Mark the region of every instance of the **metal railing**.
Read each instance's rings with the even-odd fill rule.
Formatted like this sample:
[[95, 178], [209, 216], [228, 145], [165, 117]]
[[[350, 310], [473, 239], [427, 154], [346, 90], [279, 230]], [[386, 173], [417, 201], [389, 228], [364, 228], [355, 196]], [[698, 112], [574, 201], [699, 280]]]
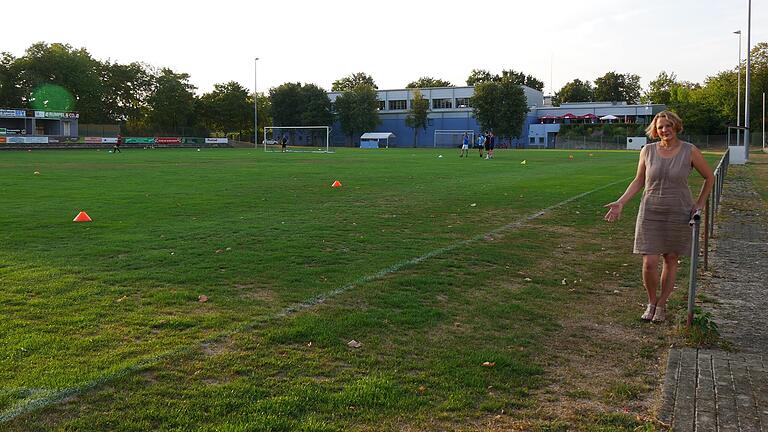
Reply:
[[[720, 205], [725, 177], [729, 168], [730, 156], [729, 151], [727, 149], [714, 171], [715, 182], [706, 203], [704, 210], [704, 244], [703, 249], [704, 265], [704, 269], [708, 270], [709, 239], [714, 237], [714, 220]], [[699, 246], [701, 217], [700, 211], [695, 213], [690, 219], [689, 224], [692, 228], [691, 264], [690, 268], [687, 325], [690, 326], [693, 319], [698, 277], [697, 269], [700, 250]]]

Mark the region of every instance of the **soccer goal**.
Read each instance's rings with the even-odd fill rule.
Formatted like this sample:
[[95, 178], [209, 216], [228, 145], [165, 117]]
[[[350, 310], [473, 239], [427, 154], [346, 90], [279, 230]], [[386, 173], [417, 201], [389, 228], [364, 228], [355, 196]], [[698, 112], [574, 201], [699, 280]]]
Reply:
[[303, 152], [326, 153], [333, 153], [333, 149], [330, 145], [330, 134], [331, 128], [327, 126], [266, 126], [264, 129], [264, 134], [262, 143], [266, 152]]
[[460, 147], [463, 143], [463, 137], [465, 133], [468, 135], [470, 149], [474, 144], [474, 140], [475, 132], [472, 130], [435, 130], [434, 135], [434, 147]]

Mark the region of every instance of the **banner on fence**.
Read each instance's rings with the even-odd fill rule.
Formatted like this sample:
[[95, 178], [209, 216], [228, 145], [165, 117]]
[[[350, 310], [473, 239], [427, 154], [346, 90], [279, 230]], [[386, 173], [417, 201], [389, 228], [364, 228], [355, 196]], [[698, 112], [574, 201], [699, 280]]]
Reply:
[[116, 137], [102, 137], [101, 139], [101, 143], [108, 144], [116, 144], [118, 140]]
[[100, 137], [85, 137], [84, 140], [85, 143], [92, 144], [101, 144], [102, 142], [102, 138]]
[[16, 118], [22, 118], [26, 117], [26, 111], [24, 110], [1, 109], [0, 109], [0, 117], [9, 118], [7, 117]]
[[154, 144], [155, 142], [155, 138], [153, 137], [147, 137], [149, 138], [141, 137], [127, 137], [124, 142], [127, 144]]
[[228, 142], [228, 138], [205, 138], [205, 143], [210, 144], [227, 144]]
[[161, 144], [180, 144], [182, 141], [182, 139], [178, 137], [160, 137], [156, 138], [156, 143]]
[[73, 112], [46, 111], [35, 111], [34, 113], [36, 118], [42, 118], [65, 119], [79, 119], [79, 113]]
[[203, 144], [205, 143], [205, 139], [203, 138], [189, 137], [184, 137], [183, 139], [183, 143], [188, 144]]
[[6, 138], [4, 137], [0, 137], [0, 144], [5, 144], [6, 142]]
[[49, 142], [48, 137], [7, 137], [7, 143], [22, 144], [32, 143], [37, 144], [46, 144]]

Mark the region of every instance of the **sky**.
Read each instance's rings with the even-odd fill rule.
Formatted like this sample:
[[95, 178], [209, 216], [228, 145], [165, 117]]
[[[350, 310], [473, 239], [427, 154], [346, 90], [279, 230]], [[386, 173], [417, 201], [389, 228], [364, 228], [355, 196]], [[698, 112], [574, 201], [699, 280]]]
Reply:
[[[742, 57], [746, 59], [748, 0], [540, 0], [536, 1], [438, 0], [275, 0], [265, 1], [133, 0], [129, 2], [83, 0], [71, 2], [37, 0], [33, 2], [3, 2], [1, 7], [4, 33], [0, 49], [19, 57], [33, 42], [65, 43], [88, 50], [95, 59], [124, 63], [138, 61], [188, 74], [199, 95], [212, 90], [215, 84], [236, 81], [251, 91], [255, 85], [260, 93], [286, 82], [313, 83], [329, 91], [334, 80], [360, 71], [372, 75], [379, 89], [398, 89], [425, 75], [463, 85], [473, 68], [497, 73], [510, 68], [545, 81], [545, 95], [575, 79], [592, 81], [610, 71], [640, 75], [644, 89], [661, 71], [674, 72], [680, 80], [702, 83], [708, 77], [737, 66], [739, 55], [739, 36], [732, 32], [742, 29]], [[768, 1], [752, 1], [752, 44], [768, 41]]]

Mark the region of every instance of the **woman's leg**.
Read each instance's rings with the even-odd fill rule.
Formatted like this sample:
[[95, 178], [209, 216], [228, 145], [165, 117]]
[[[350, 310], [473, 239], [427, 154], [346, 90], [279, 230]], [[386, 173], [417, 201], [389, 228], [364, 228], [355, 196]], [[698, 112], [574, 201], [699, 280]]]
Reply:
[[676, 274], [678, 267], [678, 254], [663, 254], [664, 260], [661, 278], [662, 289], [661, 294], [658, 299], [658, 305], [663, 307], [666, 306], [667, 299], [673, 291], [676, 280]]
[[652, 305], [657, 305], [657, 297], [656, 292], [658, 287], [659, 281], [658, 265], [659, 259], [659, 255], [643, 255], [643, 261], [642, 272], [643, 282], [647, 292], [648, 298], [648, 303]]

